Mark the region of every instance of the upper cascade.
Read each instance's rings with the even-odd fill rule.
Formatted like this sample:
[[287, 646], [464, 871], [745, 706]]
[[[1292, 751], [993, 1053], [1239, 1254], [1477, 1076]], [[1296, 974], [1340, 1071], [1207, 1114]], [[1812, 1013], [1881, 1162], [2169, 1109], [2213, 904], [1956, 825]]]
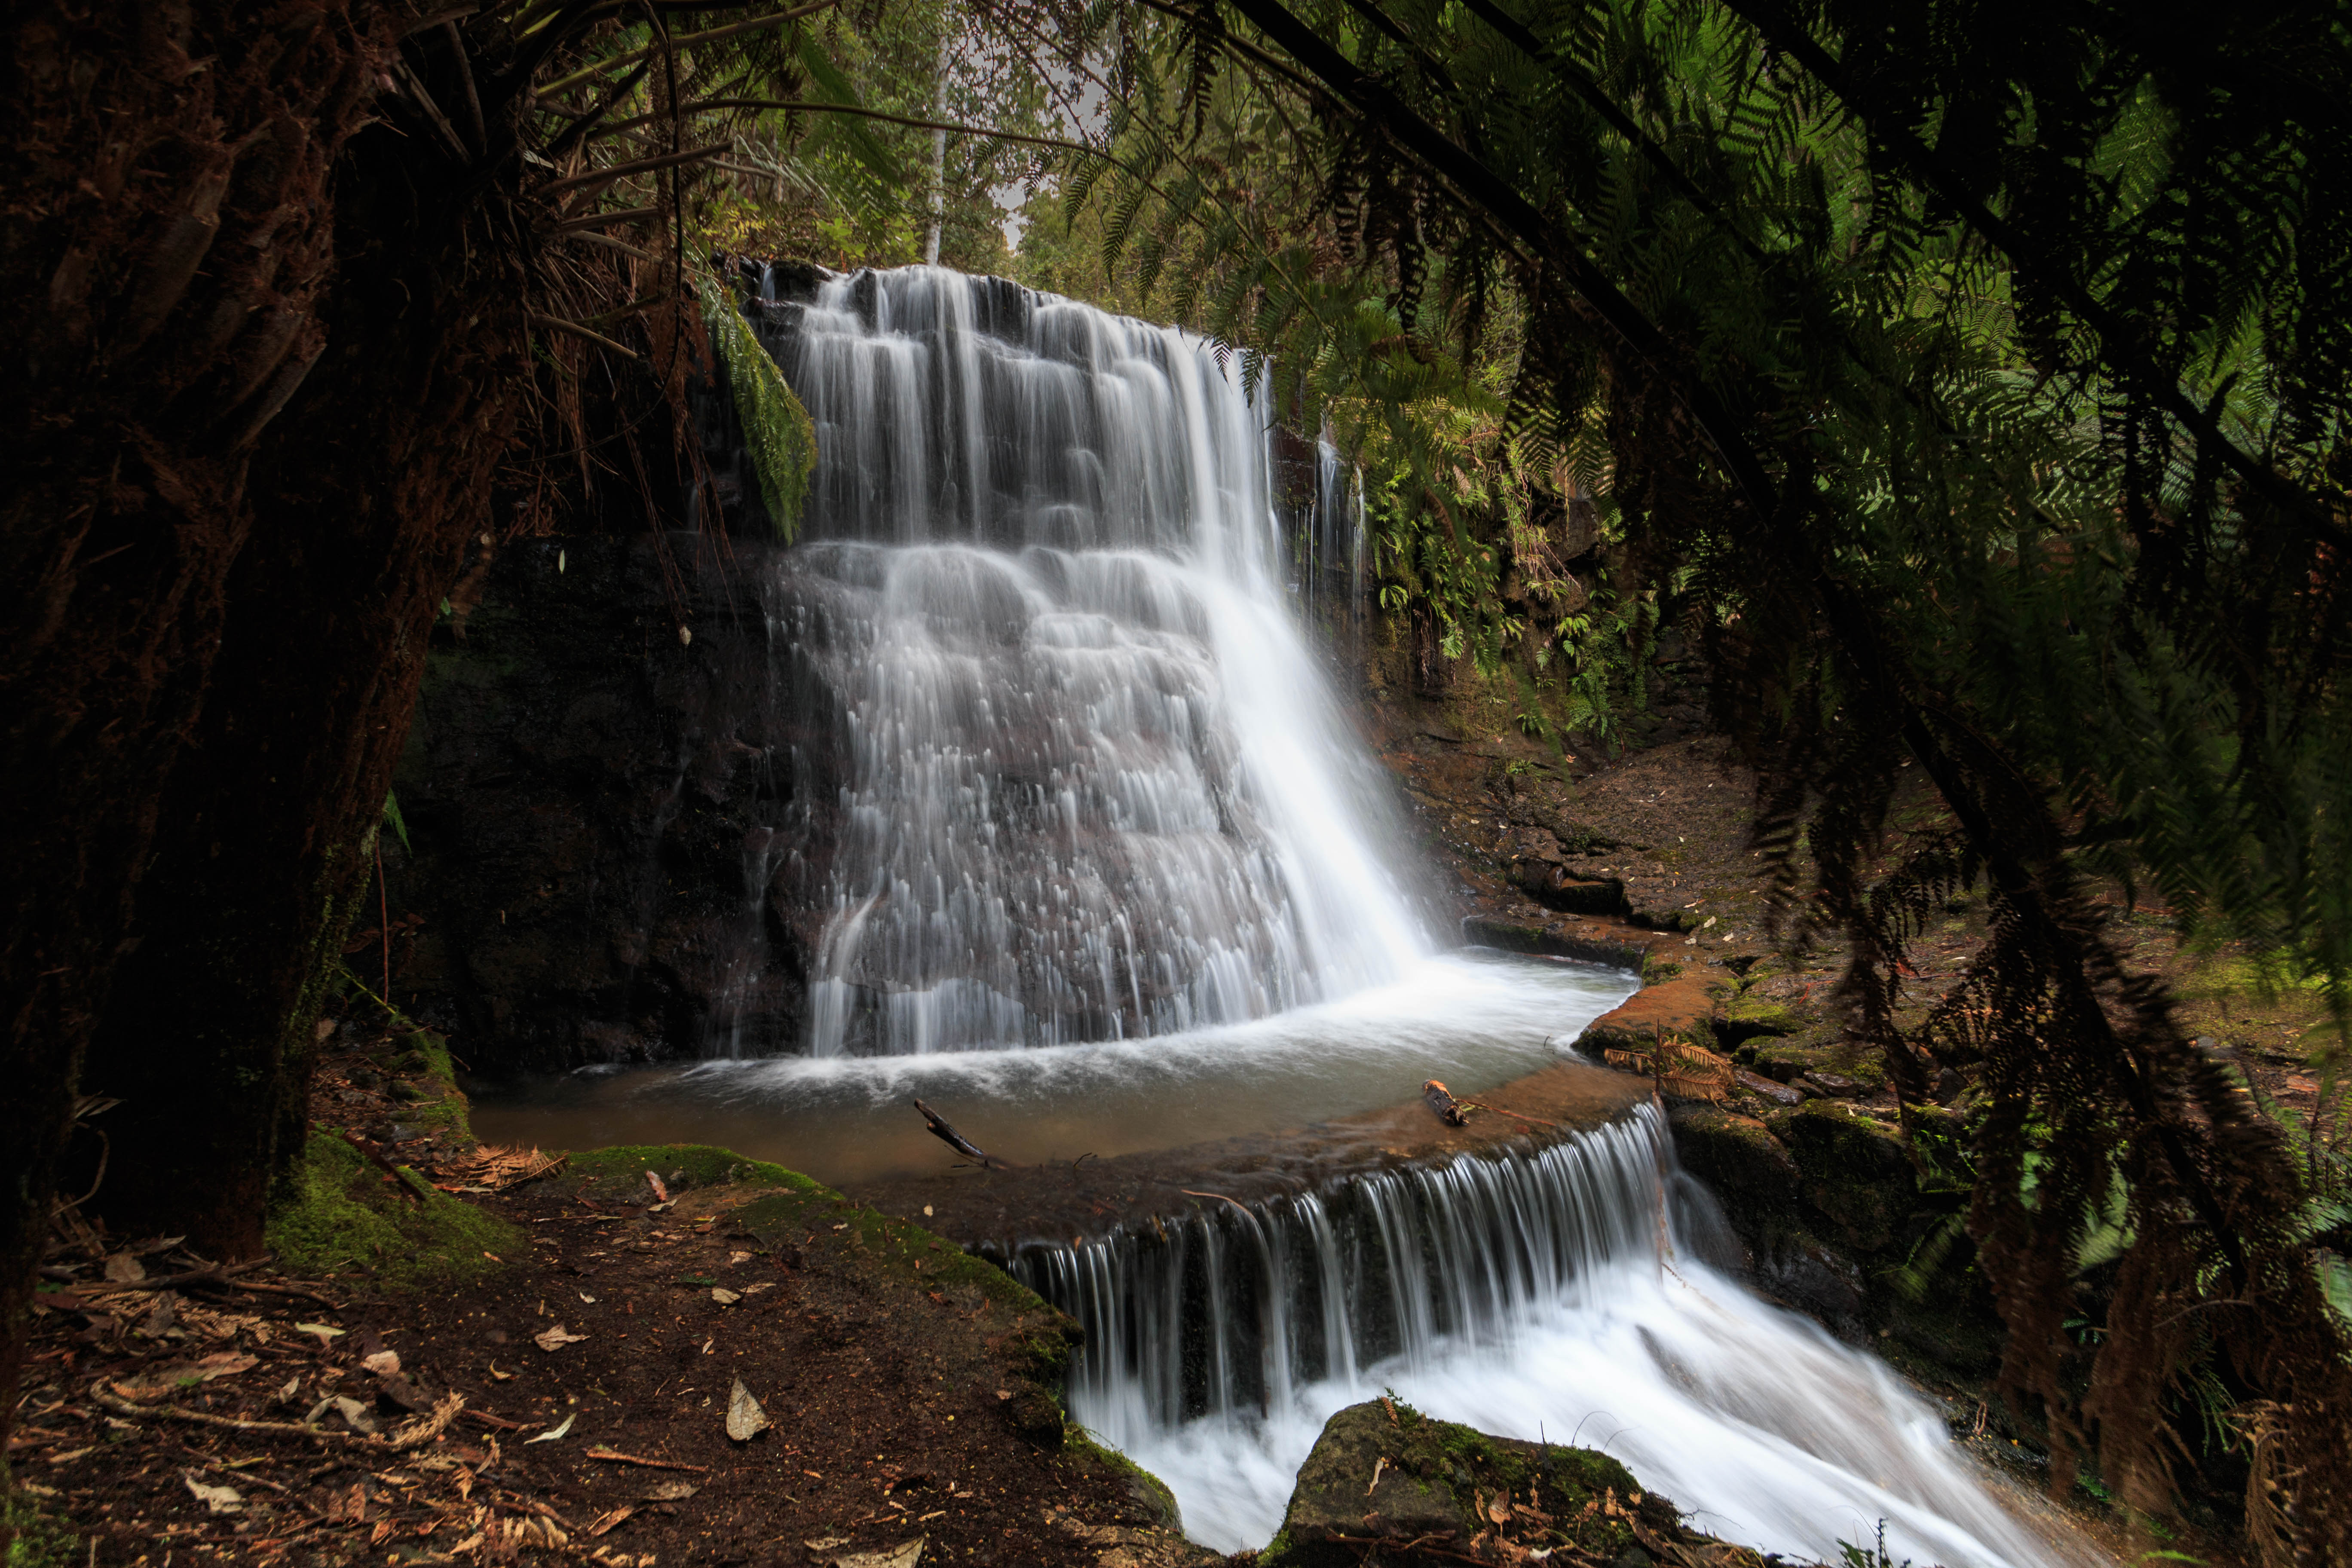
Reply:
[[1373, 845], [1389, 805], [1363, 746], [1347, 729], [1295, 625], [1270, 479], [1268, 401], [1242, 384], [1239, 360], [1199, 338], [993, 279], [915, 267], [825, 279], [809, 301], [750, 304], [757, 330], [815, 423], [820, 455], [796, 549], [767, 586], [778, 682], [832, 752], [796, 900], [816, 904], [808, 1047], [817, 1054], [891, 1054], [1130, 1038], [1254, 1018], [1392, 980], [1429, 947], [1423, 926]]

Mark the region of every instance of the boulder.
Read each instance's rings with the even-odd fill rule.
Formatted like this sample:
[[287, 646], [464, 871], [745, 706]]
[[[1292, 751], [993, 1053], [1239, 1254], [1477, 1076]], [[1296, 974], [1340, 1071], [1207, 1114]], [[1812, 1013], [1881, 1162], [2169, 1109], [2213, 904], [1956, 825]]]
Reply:
[[1887, 1247], [1900, 1232], [1918, 1200], [1913, 1164], [1896, 1129], [1830, 1102], [1811, 1101], [1801, 1107], [1772, 1112], [1765, 1125], [1790, 1153], [1801, 1175], [1806, 1200], [1833, 1228], [1832, 1238], [1849, 1252], [1872, 1253]]
[[1347, 1568], [1376, 1559], [1387, 1568], [1435, 1568], [1462, 1562], [1520, 1563], [1565, 1547], [1558, 1561], [1617, 1563], [1632, 1555], [1685, 1563], [1756, 1563], [1759, 1558], [1685, 1528], [1672, 1502], [1646, 1490], [1619, 1462], [1597, 1451], [1496, 1437], [1429, 1417], [1391, 1399], [1349, 1406], [1330, 1419], [1299, 1473], [1282, 1531], [1259, 1559], [1260, 1568]]

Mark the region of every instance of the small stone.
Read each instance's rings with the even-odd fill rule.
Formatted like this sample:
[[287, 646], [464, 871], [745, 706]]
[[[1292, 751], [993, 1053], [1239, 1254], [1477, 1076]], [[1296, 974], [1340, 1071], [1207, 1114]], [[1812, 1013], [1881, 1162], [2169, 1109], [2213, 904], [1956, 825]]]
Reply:
[[760, 1404], [739, 1377], [733, 1382], [725, 1419], [725, 1429], [729, 1437], [735, 1442], [746, 1442], [761, 1431], [773, 1426]]

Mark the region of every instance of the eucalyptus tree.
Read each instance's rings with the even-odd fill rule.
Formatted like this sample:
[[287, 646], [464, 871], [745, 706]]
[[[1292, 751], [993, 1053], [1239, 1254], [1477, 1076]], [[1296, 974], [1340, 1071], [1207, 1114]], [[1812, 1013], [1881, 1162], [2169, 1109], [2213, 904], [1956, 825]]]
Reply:
[[[1760, 776], [1758, 841], [1777, 870], [1784, 932], [1835, 928], [1853, 953], [1845, 990], [1908, 1108], [1942, 1062], [1979, 1065], [1989, 1103], [1972, 1130], [1973, 1234], [2009, 1328], [2004, 1389], [2050, 1436], [2061, 1486], [2086, 1456], [2132, 1507], [2166, 1511], [2201, 1406], [2246, 1458], [2246, 1525], [2266, 1561], [2338, 1561], [2352, 1549], [2352, 1297], [2339, 1128], [2297, 1128], [2260, 1106], [2229, 1062], [2185, 1035], [2163, 985], [2129, 966], [2110, 923], [2109, 889], [2151, 893], [2193, 942], [2239, 942], [2330, 1000], [2335, 1037], [2315, 1053], [2326, 1104], [2340, 1099], [2352, 977], [2352, 615], [2344, 422], [2352, 338], [2338, 304], [2352, 276], [2352, 42], [2340, 7], [1813, 4], [1763, 0], [1217, 0], [1129, 7], [1107, 0], [1071, 24], [1070, 58], [1118, 86], [1099, 156], [1068, 164], [1068, 190], [1096, 205], [1104, 260], [1239, 346], [1303, 368], [1302, 395], [1393, 433], [1391, 488], [1434, 518], [1423, 542], [1465, 582], [1449, 612], [1496, 621], [1512, 554], [1543, 551], [1590, 484], [1621, 544], [1603, 596], [1636, 640], [1657, 603], [1705, 643], [1717, 715]], [[1959, 985], [1921, 1017], [1905, 1006], [1906, 947], [1947, 898], [1974, 889], [1990, 899], [1992, 933]], [[1885, 828], [1906, 781], [1926, 777], [1946, 825], [1893, 847]], [[2098, 1265], [2104, 1337], [2082, 1343], [2066, 1328], [2087, 1270]], [[1415, 403], [1475, 413], [1492, 396], [1492, 418], [1410, 418]], [[1464, 527], [1465, 473], [1488, 516]]]

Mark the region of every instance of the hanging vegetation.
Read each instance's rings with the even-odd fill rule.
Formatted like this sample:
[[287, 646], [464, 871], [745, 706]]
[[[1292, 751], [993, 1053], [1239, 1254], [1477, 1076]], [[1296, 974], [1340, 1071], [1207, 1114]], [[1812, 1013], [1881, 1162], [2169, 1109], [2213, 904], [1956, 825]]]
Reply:
[[811, 417], [740, 311], [716, 281], [706, 280], [699, 290], [705, 324], [724, 370], [768, 514], [778, 535], [787, 542], [793, 540], [817, 458], [816, 436]]

